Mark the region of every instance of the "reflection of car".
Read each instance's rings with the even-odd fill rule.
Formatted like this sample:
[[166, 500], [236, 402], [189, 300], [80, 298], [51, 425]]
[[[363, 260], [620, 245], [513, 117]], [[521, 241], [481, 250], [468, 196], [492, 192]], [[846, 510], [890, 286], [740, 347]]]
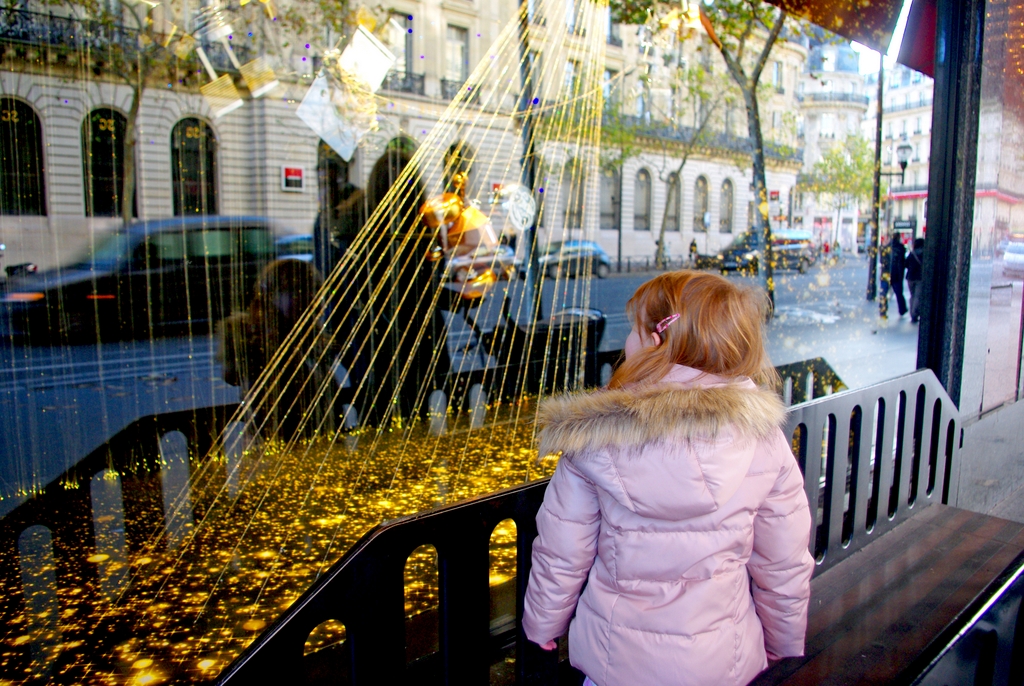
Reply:
[[[775, 270], [796, 270], [803, 274], [815, 260], [811, 235], [808, 231], [780, 230], [773, 233], [772, 247], [775, 260]], [[756, 274], [761, 260], [761, 253], [756, 235], [749, 231], [740, 234], [730, 245], [718, 254], [719, 267], [723, 272], [736, 271]]]
[[490, 291], [497, 280], [513, 280], [517, 273], [514, 251], [509, 246], [500, 245], [492, 251], [481, 245], [475, 251], [465, 254], [451, 257], [448, 262], [446, 283], [451, 290], [457, 291], [467, 298], [474, 299], [481, 297]]
[[263, 218], [197, 216], [135, 223], [97, 240], [92, 249], [70, 265], [7, 281], [2, 297], [8, 333], [34, 340], [54, 342], [61, 339], [69, 343], [128, 336], [144, 336], [205, 327], [248, 305], [260, 269], [276, 255], [271, 224]]
[[310, 263], [313, 261], [314, 246], [313, 242], [313, 238], [311, 234], [296, 234], [290, 235], [282, 236], [276, 240], [275, 244], [277, 257], [284, 259], [294, 259]]
[[1003, 275], [1011, 277], [1024, 277], [1024, 243], [1008, 243], [1003, 258]]
[[585, 273], [588, 265], [592, 274], [602, 279], [609, 275], [611, 267], [611, 261], [607, 254], [598, 244], [592, 241], [566, 241], [550, 243], [541, 251], [537, 259], [540, 269], [545, 270], [550, 278], [556, 278], [562, 273], [573, 277], [579, 274]]

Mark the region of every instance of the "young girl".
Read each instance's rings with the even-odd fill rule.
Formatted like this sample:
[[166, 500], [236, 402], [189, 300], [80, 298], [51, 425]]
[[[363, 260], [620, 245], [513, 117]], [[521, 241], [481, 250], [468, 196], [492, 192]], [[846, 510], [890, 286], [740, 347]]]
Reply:
[[782, 430], [785, 408], [771, 387], [776, 377], [765, 350], [762, 331], [766, 302], [763, 295], [713, 274], [683, 271], [662, 274], [639, 288], [626, 307], [633, 326], [625, 346], [625, 358], [605, 390], [549, 400], [541, 408], [540, 454], [562, 453], [539, 512], [523, 624], [527, 637], [549, 651], [569, 627], [570, 662], [588, 676], [588, 686], [708, 684], [746, 684], [776, 658], [803, 655], [810, 579], [814, 563], [808, 549], [811, 519], [801, 473]]

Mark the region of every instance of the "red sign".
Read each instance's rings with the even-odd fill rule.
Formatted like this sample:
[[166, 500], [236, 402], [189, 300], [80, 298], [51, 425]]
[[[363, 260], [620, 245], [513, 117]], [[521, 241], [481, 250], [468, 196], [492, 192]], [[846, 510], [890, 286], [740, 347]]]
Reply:
[[770, 191], [769, 194], [769, 200], [775, 202], [779, 201], [780, 197], [780, 192], [778, 191]]
[[304, 191], [304, 168], [298, 167], [282, 166], [281, 175], [282, 190], [288, 191], [299, 192]]

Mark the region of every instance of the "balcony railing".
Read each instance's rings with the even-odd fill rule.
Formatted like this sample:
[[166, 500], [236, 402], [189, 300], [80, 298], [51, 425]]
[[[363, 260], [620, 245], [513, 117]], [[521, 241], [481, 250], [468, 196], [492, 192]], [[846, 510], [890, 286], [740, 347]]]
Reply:
[[480, 95], [477, 89], [477, 87], [467, 81], [454, 81], [450, 79], [441, 79], [441, 99], [448, 100], [454, 100], [460, 92], [466, 91], [466, 100], [469, 102], [475, 102]]
[[138, 32], [119, 24], [109, 24], [100, 22], [13, 9], [2, 9], [0, 13], [0, 39], [27, 44], [60, 46], [71, 50], [82, 49], [103, 49], [117, 47], [129, 54], [138, 51]]
[[418, 74], [395, 72], [390, 72], [383, 83], [382, 87], [386, 90], [420, 95], [424, 95], [424, 74]]
[[606, 35], [606, 40], [608, 45], [621, 48], [623, 45], [623, 41], [621, 37], [617, 35], [611, 34]]
[[[694, 127], [676, 126], [669, 122], [653, 120], [649, 115], [642, 116], [622, 115], [611, 116], [606, 114], [603, 120], [603, 126], [619, 125], [635, 129], [637, 135], [674, 141], [690, 142], [697, 133]], [[704, 134], [708, 147], [716, 148], [736, 152], [753, 154], [753, 141], [748, 137], [742, 137], [720, 132]], [[778, 160], [793, 161], [803, 161], [803, 149], [793, 148], [764, 141], [764, 152], [767, 157]]]
[[884, 113], [886, 114], [899, 112], [908, 110], [925, 108], [929, 108], [932, 106], [933, 100], [930, 98], [916, 103], [906, 103], [902, 105], [898, 105], [885, 108]]
[[828, 103], [837, 102], [846, 102], [858, 104], [867, 105], [870, 98], [866, 95], [850, 93], [806, 93], [797, 95], [797, 101], [802, 102]]
[[[124, 25], [13, 9], [1, 9], [0, 14], [0, 41], [30, 45], [45, 45], [69, 51], [92, 51], [95, 58], [104, 59], [104, 51], [117, 50], [130, 61], [140, 50], [139, 32]], [[212, 65], [219, 72], [237, 72], [224, 47], [219, 43], [202, 45]], [[243, 63], [252, 59], [252, 52], [244, 46], [231, 46], [236, 58]]]

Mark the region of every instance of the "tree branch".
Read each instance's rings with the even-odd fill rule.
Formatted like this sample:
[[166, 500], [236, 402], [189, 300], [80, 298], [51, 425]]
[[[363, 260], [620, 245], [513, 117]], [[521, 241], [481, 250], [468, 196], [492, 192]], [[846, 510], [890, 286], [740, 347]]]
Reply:
[[752, 72], [751, 79], [754, 83], [758, 82], [761, 74], [766, 64], [771, 51], [784, 26], [785, 20], [788, 15], [785, 11], [780, 9], [775, 23], [764, 45]]

